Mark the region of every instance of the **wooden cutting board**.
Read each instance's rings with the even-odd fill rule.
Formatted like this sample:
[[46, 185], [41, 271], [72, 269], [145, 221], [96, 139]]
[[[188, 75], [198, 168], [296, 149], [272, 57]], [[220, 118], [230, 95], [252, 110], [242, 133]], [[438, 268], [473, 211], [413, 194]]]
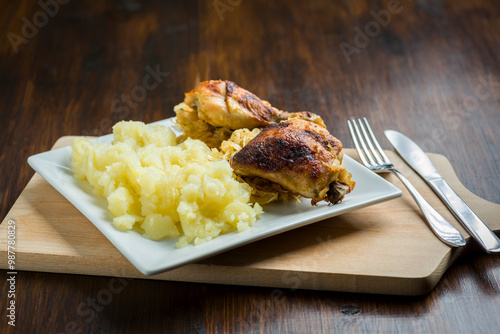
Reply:
[[[450, 248], [438, 240], [427, 226], [416, 204], [399, 180], [391, 174], [382, 175], [404, 191], [402, 197], [319, 222], [229, 251], [202, 261], [154, 276], [144, 276], [128, 262], [108, 240], [74, 207], [39, 175], [34, 175], [0, 226], [0, 267], [7, 270], [7, 220], [14, 220], [16, 224], [16, 270], [20, 270], [195, 282], [258, 286], [294, 289], [310, 289], [405, 295], [417, 295], [426, 293], [433, 289], [448, 267], [464, 252], [478, 251], [478, 247], [428, 186], [392, 151], [386, 152], [399, 170], [404, 173], [427, 200], [467, 238], [468, 246], [460, 249]], [[461, 184], [447, 159], [442, 155], [428, 154], [436, 167], [456, 191], [484, 221], [493, 231], [500, 232], [500, 205], [486, 201], [471, 193]], [[69, 145], [74, 137], [61, 137], [53, 148]], [[347, 149], [346, 154], [357, 159], [355, 150]]]

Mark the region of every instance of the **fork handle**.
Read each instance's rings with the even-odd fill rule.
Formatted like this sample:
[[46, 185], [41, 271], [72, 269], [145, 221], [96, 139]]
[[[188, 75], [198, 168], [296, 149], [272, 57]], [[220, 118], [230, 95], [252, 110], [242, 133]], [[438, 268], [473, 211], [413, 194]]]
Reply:
[[445, 243], [451, 246], [456, 247], [464, 246], [467, 243], [458, 230], [443, 217], [429, 204], [409, 181], [406, 177], [397, 170], [392, 168], [387, 169], [394, 173], [402, 182], [408, 190], [425, 216], [431, 228], [436, 235], [440, 239]]

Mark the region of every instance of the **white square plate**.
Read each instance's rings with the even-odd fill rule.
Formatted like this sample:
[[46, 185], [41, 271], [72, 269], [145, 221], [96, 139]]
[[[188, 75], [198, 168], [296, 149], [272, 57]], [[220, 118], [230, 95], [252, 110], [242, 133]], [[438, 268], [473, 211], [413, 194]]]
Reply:
[[[30, 156], [27, 163], [65, 197], [97, 227], [126, 258], [141, 272], [146, 275], [157, 274], [221, 252], [340, 214], [401, 196], [402, 192], [395, 186], [358, 163], [344, 154], [344, 164], [356, 183], [355, 189], [340, 203], [332, 205], [322, 202], [312, 207], [309, 199], [305, 199], [298, 205], [293, 201], [286, 203], [271, 203], [263, 206], [264, 212], [251, 228], [243, 232], [234, 232], [222, 235], [208, 242], [198, 245], [189, 245], [183, 248], [175, 248], [176, 239], [169, 238], [159, 241], [152, 241], [141, 236], [138, 232], [117, 230], [111, 223], [113, 217], [107, 208], [107, 199], [95, 195], [87, 182], [75, 179], [71, 170], [70, 160], [71, 156], [71, 146], [62, 148]], [[181, 130], [174, 125], [173, 118], [153, 123], [171, 127], [177, 135], [181, 134]], [[112, 134], [94, 139], [98, 141], [112, 142]]]

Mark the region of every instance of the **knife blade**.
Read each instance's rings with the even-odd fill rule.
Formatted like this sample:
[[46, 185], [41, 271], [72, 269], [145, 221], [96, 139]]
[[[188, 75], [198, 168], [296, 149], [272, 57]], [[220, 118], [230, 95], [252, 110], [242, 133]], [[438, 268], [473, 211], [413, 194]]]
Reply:
[[480, 245], [487, 253], [495, 253], [500, 252], [500, 240], [447, 183], [438, 172], [429, 158], [419, 146], [406, 136], [395, 130], [386, 130], [384, 133], [389, 141], [403, 160], [419, 174], [436, 193], [459, 221], [469, 233]]

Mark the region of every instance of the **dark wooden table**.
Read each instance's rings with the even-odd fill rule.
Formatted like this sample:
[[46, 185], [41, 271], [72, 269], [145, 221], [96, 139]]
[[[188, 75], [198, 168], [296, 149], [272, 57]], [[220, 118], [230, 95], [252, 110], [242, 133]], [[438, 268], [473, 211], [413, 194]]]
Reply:
[[[466, 187], [481, 197], [500, 204], [500, 111], [500, 7], [496, 0], [456, 1], [449, 0], [381, 1], [271, 1], [223, 0], [209, 1], [72, 1], [66, 0], [2, 1], [0, 9], [0, 66], [1, 161], [0, 188], [2, 220], [34, 173], [26, 162], [27, 156], [47, 150], [63, 135], [98, 135], [110, 133], [112, 124], [124, 118], [151, 122], [174, 116], [173, 108], [199, 80], [227, 78], [283, 109], [291, 111], [308, 110], [321, 114], [331, 132], [352, 147], [345, 120], [367, 115], [384, 148], [390, 148], [381, 131], [391, 128], [405, 132], [428, 151], [446, 155]], [[98, 304], [89, 308], [103, 289], [107, 289], [112, 278], [19, 271], [16, 283], [16, 328], [7, 325], [7, 280], [1, 279], [0, 332], [47, 333], [263, 332], [286, 333], [347, 332], [456, 332], [497, 333], [500, 327], [500, 257], [476, 253], [463, 258], [449, 269], [433, 292], [423, 297], [401, 297], [283, 289], [282, 299], [272, 298], [273, 289], [141, 280], [127, 280], [106, 305]]]

